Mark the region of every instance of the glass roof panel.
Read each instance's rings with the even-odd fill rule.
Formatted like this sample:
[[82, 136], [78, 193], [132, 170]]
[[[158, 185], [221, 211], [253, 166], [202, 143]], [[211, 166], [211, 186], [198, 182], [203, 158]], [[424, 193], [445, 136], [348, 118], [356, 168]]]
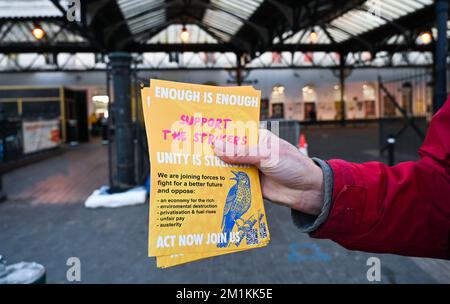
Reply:
[[244, 21], [249, 19], [264, 0], [211, 0], [210, 4], [210, 8], [206, 9], [202, 22], [216, 32], [221, 32], [217, 35], [227, 41], [232, 36], [238, 32], [240, 28], [244, 25]]
[[[341, 32], [346, 33], [348, 37], [335, 37], [337, 42], [341, 42], [350, 38], [350, 34], [356, 36], [374, 29], [408, 14], [433, 4], [433, 0], [368, 0], [360, 7], [353, 9], [330, 22], [330, 25], [337, 31], [341, 30]], [[334, 34], [337, 33], [333, 30]]]
[[204, 16], [203, 21], [204, 24], [211, 27], [225, 32], [231, 35], [237, 32], [239, 28], [243, 25], [242, 21], [223, 12], [207, 9]]
[[119, 6], [130, 30], [133, 34], [137, 34], [154, 28], [163, 25], [166, 21], [166, 17], [164, 5], [165, 0], [116, 0]]
[[[317, 34], [317, 43], [329, 43], [333, 40], [339, 43], [349, 39], [353, 36], [359, 35], [374, 29], [408, 14], [433, 4], [433, 0], [367, 0], [359, 7], [355, 8], [332, 20], [329, 24], [325, 26], [326, 31], [321, 27], [314, 26], [314, 29]], [[311, 30], [303, 29], [293, 35], [287, 32], [283, 34], [283, 38], [288, 37], [284, 43], [310, 43], [309, 38]], [[279, 43], [280, 39], [278, 37], [274, 39], [274, 43]]]
[[264, 0], [211, 0], [211, 6], [220, 10], [226, 11], [239, 17], [244, 19], [248, 19], [250, 17], [263, 1]]
[[[36, 16], [43, 17], [61, 17], [63, 14], [51, 1], [47, 0], [15, 0], [13, 1], [9, 0], [0, 0], [0, 18], [9, 17], [32, 17]], [[66, 0], [60, 3], [63, 7], [66, 6]]]

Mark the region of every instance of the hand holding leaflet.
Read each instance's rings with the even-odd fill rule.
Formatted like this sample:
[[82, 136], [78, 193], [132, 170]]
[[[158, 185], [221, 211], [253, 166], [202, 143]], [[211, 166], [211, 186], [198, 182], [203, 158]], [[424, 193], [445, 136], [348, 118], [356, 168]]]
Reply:
[[213, 146], [218, 143], [231, 144], [237, 149], [247, 149], [258, 144], [259, 110], [260, 92], [248, 87], [219, 87], [151, 80], [150, 88], [143, 88], [142, 93], [143, 108], [150, 153], [151, 171], [149, 235], [149, 256], [157, 256], [157, 267], [168, 267], [206, 257], [266, 246], [270, 238], [267, 225], [257, 167], [246, 165], [231, 165], [224, 162], [213, 153]]

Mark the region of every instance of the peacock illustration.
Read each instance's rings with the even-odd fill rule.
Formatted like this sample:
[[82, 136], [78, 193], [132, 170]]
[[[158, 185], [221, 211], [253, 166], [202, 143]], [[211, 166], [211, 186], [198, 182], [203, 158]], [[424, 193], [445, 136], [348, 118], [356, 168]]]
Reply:
[[230, 179], [237, 181], [230, 189], [227, 196], [226, 201], [223, 212], [223, 217], [221, 226], [222, 232], [226, 234], [226, 242], [220, 243], [216, 245], [222, 248], [228, 246], [231, 232], [232, 232], [235, 225], [239, 225], [238, 220], [243, 221], [242, 216], [249, 210], [251, 203], [251, 188], [249, 176], [244, 172], [240, 171], [236, 172], [234, 171], [230, 171], [236, 176]]

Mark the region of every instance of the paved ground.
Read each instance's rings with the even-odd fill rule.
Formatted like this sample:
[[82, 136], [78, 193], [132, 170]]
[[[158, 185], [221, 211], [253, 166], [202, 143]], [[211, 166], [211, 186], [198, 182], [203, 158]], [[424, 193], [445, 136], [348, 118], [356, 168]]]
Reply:
[[[450, 282], [450, 263], [439, 260], [410, 258], [391, 255], [376, 255], [346, 250], [330, 241], [312, 239], [298, 232], [290, 221], [289, 209], [266, 203], [272, 242], [265, 248], [223, 256], [163, 270], [156, 269], [154, 260], [147, 257], [147, 205], [114, 209], [87, 210], [82, 203], [92, 190], [107, 182], [106, 157], [106, 148], [95, 143], [71, 149], [64, 154], [9, 173], [4, 178], [5, 187], [11, 199], [0, 205], [0, 251], [11, 263], [23, 260], [34, 260], [46, 266], [48, 273], [48, 283], [66, 283], [67, 259], [73, 256], [80, 257], [83, 283], [302, 283], [366, 283], [366, 259], [371, 256], [378, 256], [382, 261], [382, 283], [419, 283]], [[368, 127], [355, 129], [325, 128], [310, 128], [305, 130], [312, 154], [324, 158], [338, 157], [356, 161], [365, 161], [377, 159], [377, 129]]]

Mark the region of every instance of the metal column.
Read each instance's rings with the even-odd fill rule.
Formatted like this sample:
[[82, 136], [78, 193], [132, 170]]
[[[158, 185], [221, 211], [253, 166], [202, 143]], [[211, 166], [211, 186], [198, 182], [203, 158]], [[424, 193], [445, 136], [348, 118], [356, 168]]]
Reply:
[[242, 65], [241, 61], [242, 59], [240, 54], [236, 54], [237, 61], [236, 64], [236, 82], [237, 86], [242, 86], [243, 79], [242, 74]]
[[446, 61], [448, 49], [447, 40], [447, 30], [448, 8], [448, 0], [435, 0], [436, 17], [436, 21], [437, 25], [438, 35], [435, 47], [434, 61], [435, 67], [435, 91], [433, 105], [433, 111], [436, 112], [442, 107], [447, 98], [447, 76], [446, 69], [447, 63]]
[[339, 69], [340, 90], [340, 108], [341, 114], [340, 112], [341, 118], [341, 125], [345, 126], [346, 118], [346, 114], [345, 93], [345, 77], [346, 79], [345, 70], [345, 59], [346, 55], [342, 54], [340, 54]]
[[131, 63], [132, 58], [129, 53], [119, 52], [110, 53], [110, 61], [112, 77], [114, 102], [113, 107], [113, 115], [115, 130], [116, 157], [117, 179], [115, 185], [117, 189], [113, 190], [121, 191], [126, 190], [135, 185], [134, 164], [134, 154], [133, 131], [132, 115], [131, 110], [131, 83], [130, 85]]
[[2, 173], [0, 173], [0, 202], [6, 201], [7, 197], [7, 196], [3, 189], [3, 182]]

